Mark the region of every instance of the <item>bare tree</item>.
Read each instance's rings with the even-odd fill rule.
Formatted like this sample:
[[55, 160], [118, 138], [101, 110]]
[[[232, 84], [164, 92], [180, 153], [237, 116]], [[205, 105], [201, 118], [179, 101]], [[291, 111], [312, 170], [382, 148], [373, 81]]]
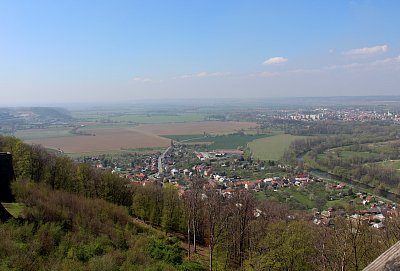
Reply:
[[231, 202], [230, 207], [232, 210], [232, 218], [231, 222], [233, 223], [232, 228], [234, 229], [232, 233], [233, 240], [236, 248], [234, 252], [235, 257], [239, 260], [239, 266], [243, 267], [245, 256], [245, 250], [249, 247], [250, 225], [250, 221], [255, 218], [255, 200], [254, 196], [251, 192], [244, 190], [236, 192], [230, 200]]
[[202, 211], [203, 207], [202, 198], [202, 187], [205, 180], [198, 178], [192, 180], [192, 186], [190, 190], [186, 192], [184, 198], [185, 202], [187, 229], [188, 254], [189, 259], [190, 258], [191, 248], [190, 249], [191, 243], [191, 239], [193, 242], [193, 252], [196, 253], [197, 251], [197, 244], [198, 234], [200, 226], [200, 222], [202, 218]]
[[227, 211], [226, 199], [215, 190], [207, 190], [202, 196], [204, 202], [206, 223], [207, 223], [208, 242], [209, 250], [209, 270], [212, 271], [213, 269], [213, 255], [215, 247], [220, 241], [223, 233], [226, 231], [226, 225], [229, 214]]

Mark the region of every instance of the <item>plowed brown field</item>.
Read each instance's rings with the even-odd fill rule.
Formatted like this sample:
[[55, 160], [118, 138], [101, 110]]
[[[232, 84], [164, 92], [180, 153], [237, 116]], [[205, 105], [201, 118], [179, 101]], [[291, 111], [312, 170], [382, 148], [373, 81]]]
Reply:
[[28, 143], [40, 144], [47, 148], [60, 149], [67, 153], [83, 153], [105, 151], [116, 151], [124, 149], [131, 149], [165, 147], [170, 144], [170, 140], [159, 135], [199, 134], [203, 132], [217, 134], [228, 133], [257, 126], [255, 123], [243, 122], [230, 122], [208, 121], [206, 122], [172, 123], [168, 124], [153, 124], [145, 125], [129, 128], [108, 128], [84, 129], [86, 132], [94, 134], [96, 136], [85, 136], [81, 135], [55, 138], [43, 138], [27, 140]]

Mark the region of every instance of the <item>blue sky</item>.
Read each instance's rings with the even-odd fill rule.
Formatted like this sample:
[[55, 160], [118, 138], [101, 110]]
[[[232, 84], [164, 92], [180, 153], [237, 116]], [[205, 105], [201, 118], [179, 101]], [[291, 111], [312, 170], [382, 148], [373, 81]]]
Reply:
[[103, 101], [114, 102], [141, 99], [213, 97], [219, 98], [356, 95], [400, 95], [400, 18], [400, 2], [379, 0], [373, 1], [265, 1], [94, 1], [21, 1], [0, 1], [0, 78], [1, 104]]

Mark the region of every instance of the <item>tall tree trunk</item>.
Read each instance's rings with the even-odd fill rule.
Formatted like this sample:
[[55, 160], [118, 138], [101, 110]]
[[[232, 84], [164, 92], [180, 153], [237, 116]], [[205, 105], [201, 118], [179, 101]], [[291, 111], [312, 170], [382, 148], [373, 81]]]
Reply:
[[196, 236], [196, 225], [194, 217], [193, 219], [193, 241], [194, 253], [197, 253], [197, 249]]
[[187, 225], [187, 234], [188, 250], [188, 258], [190, 261], [191, 253], [191, 249], [190, 244], [191, 246], [190, 237], [190, 218], [188, 218]]
[[209, 271], [212, 271], [213, 269], [213, 246], [210, 242], [209, 249]]

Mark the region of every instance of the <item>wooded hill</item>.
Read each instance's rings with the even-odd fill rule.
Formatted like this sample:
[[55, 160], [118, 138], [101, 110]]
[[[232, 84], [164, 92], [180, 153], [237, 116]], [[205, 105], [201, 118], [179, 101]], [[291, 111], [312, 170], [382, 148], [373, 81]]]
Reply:
[[20, 218], [0, 224], [0, 270], [214, 270], [361, 270], [400, 238], [400, 220], [397, 216], [387, 222], [384, 229], [373, 229], [362, 221], [339, 218], [334, 221], [334, 226], [328, 227], [314, 225], [307, 213], [292, 212], [285, 206], [271, 201], [257, 201], [253, 193], [246, 190], [237, 192], [226, 198], [207, 186], [207, 181], [195, 176], [191, 181], [191, 189], [180, 197], [174, 187], [169, 185], [134, 186], [108, 171], [101, 171], [84, 164], [75, 163], [68, 158], [51, 155], [38, 146], [29, 146], [12, 137], [0, 137], [0, 151], [10, 151], [14, 157], [14, 167], [17, 181], [12, 184], [17, 202], [23, 206]]

